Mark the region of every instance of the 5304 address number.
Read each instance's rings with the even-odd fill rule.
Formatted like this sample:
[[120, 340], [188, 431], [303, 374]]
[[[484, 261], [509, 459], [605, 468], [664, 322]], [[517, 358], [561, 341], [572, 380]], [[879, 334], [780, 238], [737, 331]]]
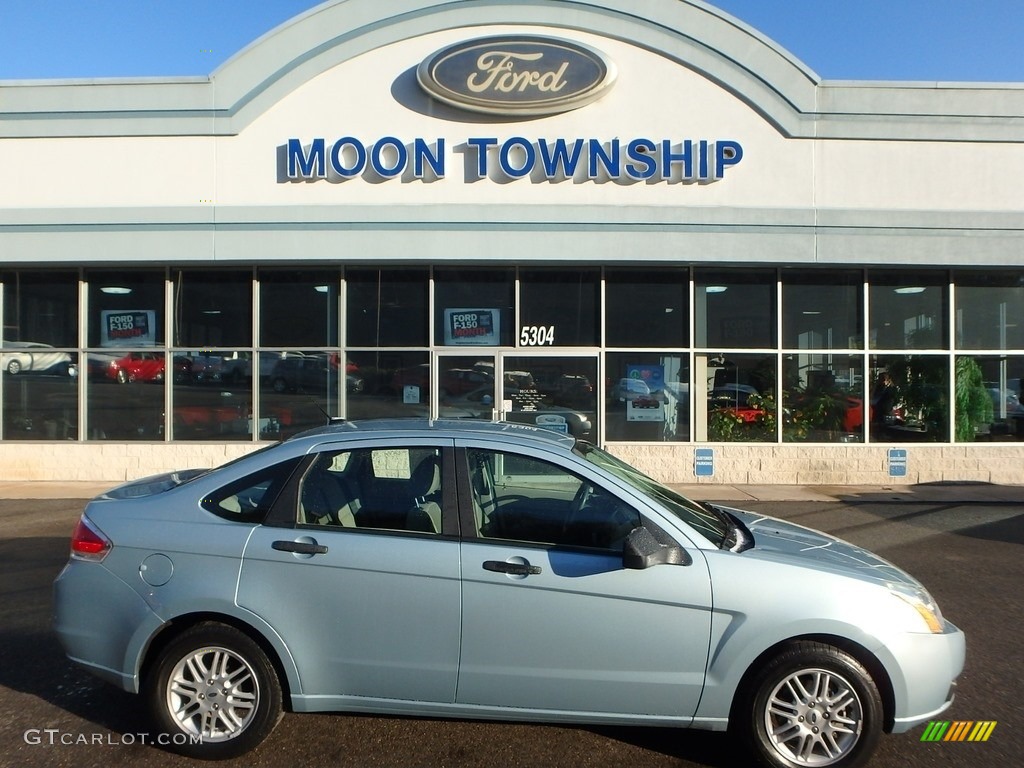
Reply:
[[519, 342], [520, 346], [547, 346], [554, 345], [555, 341], [555, 326], [524, 326], [521, 328]]

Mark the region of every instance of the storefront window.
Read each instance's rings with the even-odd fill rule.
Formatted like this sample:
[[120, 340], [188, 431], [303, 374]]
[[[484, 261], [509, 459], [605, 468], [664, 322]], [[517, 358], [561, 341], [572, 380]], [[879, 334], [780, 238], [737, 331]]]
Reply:
[[306, 429], [326, 424], [330, 418], [340, 415], [341, 388], [346, 386], [348, 380], [347, 367], [337, 352], [309, 350], [305, 351], [261, 351], [258, 355], [260, 374], [258, 420], [248, 427], [257, 430], [264, 439], [286, 438]]
[[948, 349], [948, 275], [941, 271], [872, 271], [868, 273], [869, 290], [869, 321], [870, 345], [872, 349]]
[[784, 441], [796, 441], [842, 443], [863, 442], [865, 427], [865, 399], [863, 365], [863, 357], [810, 352], [784, 355], [783, 363], [783, 402], [782, 435]]
[[719, 354], [695, 354], [695, 381], [699, 390], [706, 395], [702, 398], [697, 396], [694, 403], [696, 437], [697, 441], [730, 442], [776, 442], [777, 436], [776, 357], [764, 355]]
[[599, 342], [598, 325], [599, 305], [599, 271], [586, 269], [562, 270], [529, 269], [520, 271], [520, 326], [516, 335], [519, 347], [570, 346], [596, 346]]
[[[692, 305], [688, 269], [464, 268], [426, 269], [335, 268], [234, 270], [90, 269], [47, 271], [0, 270], [5, 328], [0, 355], [0, 438], [10, 440], [178, 440], [241, 441], [283, 438], [339, 415], [352, 419], [389, 417], [507, 418], [596, 440], [639, 442], [711, 441], [857, 443], [1024, 441], [1024, 271], [695, 268]], [[603, 360], [597, 352], [543, 349], [604, 345]], [[79, 329], [79, 295], [85, 297], [85, 328]], [[960, 355], [947, 350], [954, 337]]]
[[77, 272], [11, 271], [0, 273], [0, 279], [3, 283], [4, 319], [3, 342], [5, 347], [10, 342], [28, 342], [62, 348], [73, 348], [78, 346], [78, 276]]
[[955, 359], [955, 438], [957, 442], [986, 441], [1021, 441], [1024, 437], [1024, 356], [986, 356], [972, 357], [962, 356]]
[[252, 345], [252, 274], [248, 271], [176, 270], [174, 274], [174, 344], [184, 347], [246, 347]]
[[442, 346], [513, 346], [515, 337], [514, 295], [515, 291], [514, 269], [485, 270], [437, 269], [434, 279], [435, 315], [435, 344]]
[[[3, 368], [3, 439], [46, 440], [75, 440], [78, 435], [78, 354], [54, 350], [49, 347], [27, 347], [7, 346], [0, 356]], [[11, 370], [18, 370], [14, 376]]]
[[74, 272], [12, 271], [0, 272], [3, 292], [3, 334], [0, 340], [0, 369], [2, 377], [3, 439], [52, 440], [76, 439], [78, 434], [78, 275]]
[[88, 285], [87, 339], [90, 348], [119, 347], [133, 348], [163, 346], [165, 342], [165, 276], [163, 271], [111, 271], [97, 270], [88, 272], [84, 275]]
[[698, 270], [696, 274], [695, 305], [696, 346], [746, 349], [771, 347], [776, 345], [776, 285], [775, 272], [767, 270]]
[[995, 350], [1024, 349], [1024, 272], [989, 272], [985, 273], [957, 273], [955, 295], [956, 308], [955, 323], [957, 348], [962, 349], [990, 349]]
[[124, 349], [87, 353], [84, 374], [88, 377], [87, 388], [86, 426], [88, 439], [126, 441], [132, 440], [157, 441], [165, 439], [164, 409], [164, 391], [167, 355], [164, 351], [149, 349], [136, 350]]
[[657, 270], [629, 271], [609, 270], [605, 277], [605, 346], [637, 348], [675, 348], [688, 346], [688, 311], [689, 273], [685, 270]]
[[349, 269], [346, 273], [347, 297], [347, 344], [352, 347], [382, 347], [425, 346], [429, 343], [428, 324], [428, 270], [410, 269]]
[[[180, 350], [172, 353], [173, 369], [172, 440], [253, 440], [252, 406], [253, 378], [252, 352], [245, 350], [221, 351], [199, 350]], [[264, 439], [277, 439], [277, 433], [259, 435]]]
[[810, 271], [784, 270], [783, 275], [783, 346], [788, 349], [863, 349], [863, 274], [859, 271], [846, 270]]
[[338, 345], [338, 318], [340, 275], [337, 270], [261, 270], [259, 274], [260, 308], [259, 327], [260, 331], [259, 344], [264, 347], [328, 347]]
[[430, 412], [430, 368], [428, 352], [387, 350], [370, 352], [350, 351], [346, 357], [346, 419], [359, 419], [405, 417], [427, 417]]
[[948, 400], [949, 372], [949, 358], [944, 355], [880, 355], [870, 357], [870, 437], [873, 442], [944, 442], [949, 440], [949, 420], [950, 412]]
[[605, 356], [605, 373], [607, 382], [605, 408], [605, 427], [607, 440], [618, 441], [680, 442], [689, 440], [690, 396], [690, 356], [669, 352], [627, 353], [610, 353]]

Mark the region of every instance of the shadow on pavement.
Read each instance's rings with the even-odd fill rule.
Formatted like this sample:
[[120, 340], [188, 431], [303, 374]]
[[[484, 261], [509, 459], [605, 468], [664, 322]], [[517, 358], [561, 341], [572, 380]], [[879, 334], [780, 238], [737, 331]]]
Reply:
[[31, 695], [95, 724], [122, 733], [141, 730], [143, 721], [134, 697], [102, 682], [69, 662], [52, 628], [52, 584], [67, 559], [68, 537], [26, 537], [0, 540], [0, 648], [8, 661], [0, 665], [0, 686]]

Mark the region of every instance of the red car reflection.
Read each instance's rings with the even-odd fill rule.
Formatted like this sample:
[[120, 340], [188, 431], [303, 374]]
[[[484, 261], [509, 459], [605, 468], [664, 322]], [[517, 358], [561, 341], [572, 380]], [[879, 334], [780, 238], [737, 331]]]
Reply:
[[[165, 356], [159, 353], [149, 352], [131, 352], [123, 357], [109, 362], [105, 373], [108, 378], [123, 384], [136, 381], [149, 382], [158, 382], [163, 381], [165, 374]], [[188, 358], [180, 357], [175, 357], [173, 361], [175, 380], [184, 382], [191, 380], [191, 362]]]

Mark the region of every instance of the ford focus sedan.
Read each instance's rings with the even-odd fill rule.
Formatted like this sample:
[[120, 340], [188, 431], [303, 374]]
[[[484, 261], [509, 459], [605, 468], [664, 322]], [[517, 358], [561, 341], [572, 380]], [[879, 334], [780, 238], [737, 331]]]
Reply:
[[72, 537], [70, 561], [55, 582], [55, 628], [70, 658], [100, 677], [145, 699], [164, 742], [193, 757], [228, 758], [254, 748], [273, 730], [283, 712], [336, 711], [548, 722], [650, 725], [734, 731], [747, 743], [754, 759], [768, 766], [851, 766], [866, 762], [882, 732], [902, 732], [946, 710], [965, 659], [965, 636], [942, 615], [922, 584], [880, 557], [825, 534], [774, 519], [688, 500], [590, 444], [520, 424], [406, 421], [337, 423], [313, 430], [211, 471], [178, 472], [120, 486], [88, 503]]

